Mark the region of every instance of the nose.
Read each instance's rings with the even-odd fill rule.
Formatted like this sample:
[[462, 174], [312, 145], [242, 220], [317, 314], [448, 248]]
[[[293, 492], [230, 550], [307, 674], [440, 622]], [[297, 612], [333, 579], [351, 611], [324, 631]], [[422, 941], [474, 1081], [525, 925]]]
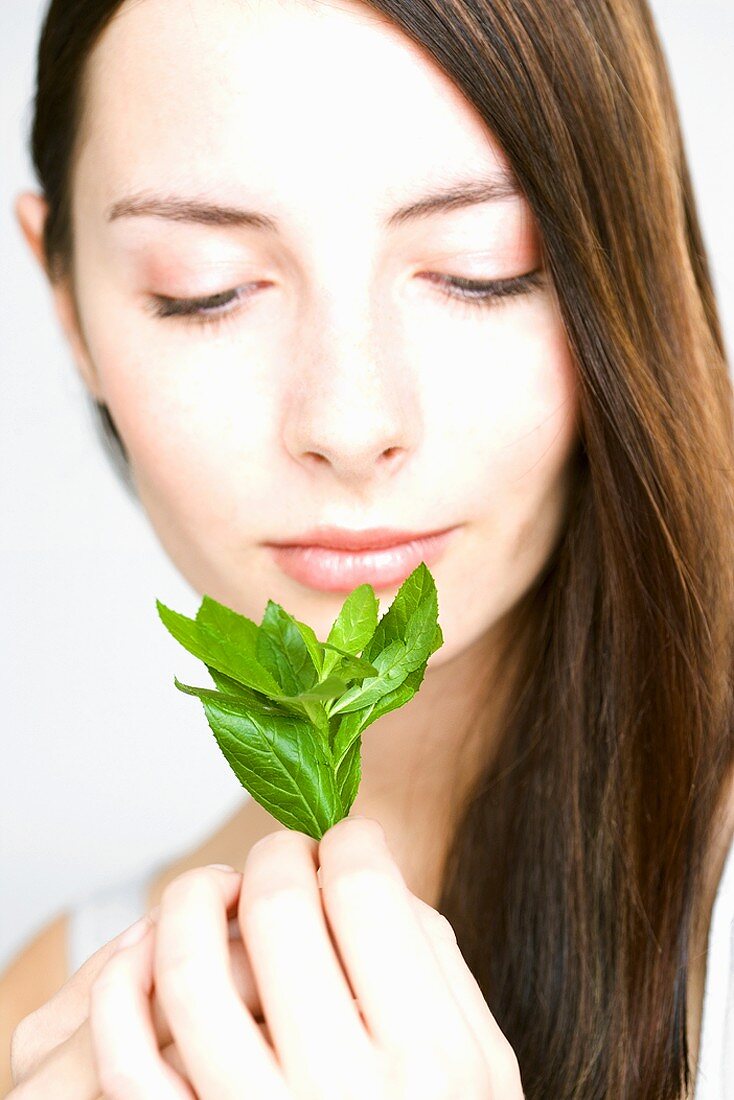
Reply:
[[300, 357], [298, 378], [288, 401], [283, 433], [284, 444], [294, 459], [314, 474], [327, 474], [352, 487], [366, 486], [374, 481], [395, 475], [407, 460], [417, 441], [419, 428], [416, 396], [409, 371], [399, 357], [399, 342], [383, 331], [379, 337], [380, 353], [375, 350], [379, 338], [375, 328], [362, 338], [354, 335], [354, 327], [333, 324], [329, 331], [331, 335], [318, 341], [319, 351]]

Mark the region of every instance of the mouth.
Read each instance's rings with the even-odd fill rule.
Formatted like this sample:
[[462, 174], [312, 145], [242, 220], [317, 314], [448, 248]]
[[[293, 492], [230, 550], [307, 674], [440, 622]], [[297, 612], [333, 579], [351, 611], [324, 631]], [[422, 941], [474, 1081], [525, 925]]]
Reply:
[[457, 526], [436, 532], [419, 535], [376, 529], [364, 532], [352, 532], [331, 528], [309, 533], [301, 537], [315, 541], [265, 544], [274, 560], [287, 575], [309, 587], [332, 592], [349, 592], [360, 584], [370, 583], [375, 590], [389, 588], [402, 583], [422, 560], [428, 567], [442, 556]]
[[267, 545], [286, 546], [316, 546], [327, 549], [356, 551], [379, 550], [427, 539], [442, 533], [450, 528], [419, 532], [384, 527], [355, 530], [324, 525], [316, 527], [286, 540], [272, 542]]

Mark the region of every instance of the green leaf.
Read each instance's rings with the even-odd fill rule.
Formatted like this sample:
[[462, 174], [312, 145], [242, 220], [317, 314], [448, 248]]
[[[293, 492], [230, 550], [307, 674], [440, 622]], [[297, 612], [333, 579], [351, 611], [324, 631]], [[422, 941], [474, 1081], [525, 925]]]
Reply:
[[436, 623], [434, 638], [430, 651], [429, 656], [440, 648], [444, 643], [444, 637], [440, 625]]
[[329, 716], [361, 709], [381, 698], [404, 680], [411, 670], [406, 662], [406, 648], [404, 642], [395, 640], [373, 660], [379, 675], [365, 678], [363, 682], [352, 686], [329, 711]]
[[405, 636], [405, 645], [406, 649], [405, 660], [411, 671], [419, 666], [431, 654], [434, 641], [437, 622], [437, 597], [435, 587], [432, 582], [430, 588], [422, 593], [415, 609], [408, 621]]
[[331, 748], [334, 764], [339, 767], [344, 756], [357, 738], [359, 738], [366, 728], [383, 715], [402, 706], [413, 698], [421, 684], [424, 675], [427, 662], [410, 672], [404, 681], [391, 691], [364, 709], [344, 714], [337, 719], [337, 727], [331, 738]]
[[[160, 617], [170, 634], [193, 655], [244, 685], [274, 697], [282, 695], [282, 690], [267, 670], [261, 667], [252, 654], [249, 631], [235, 621], [244, 618], [218, 604], [216, 612], [210, 607], [208, 616], [193, 620], [168, 608], [157, 599], [156, 603]], [[208, 597], [204, 597], [204, 603], [216, 603]]]
[[216, 669], [213, 666], [207, 665], [207, 669], [216, 687], [225, 694], [234, 695], [247, 699], [251, 697], [258, 698], [266, 698], [263, 696], [259, 696], [254, 692], [242, 685], [237, 681]]
[[252, 701], [253, 705], [262, 707], [267, 706], [279, 713], [294, 714], [301, 717], [304, 715], [304, 707], [302, 703], [292, 701], [281, 695], [276, 700], [272, 697], [248, 688], [210, 666], [206, 666], [216, 686], [222, 693], [248, 701]]
[[329, 756], [328, 750], [329, 736], [329, 722], [324, 703], [320, 700], [316, 699], [310, 699], [301, 697], [297, 705], [300, 709], [300, 714], [309, 720], [317, 733]]
[[329, 643], [321, 643], [325, 649], [332, 650], [341, 656], [341, 661], [335, 666], [338, 670], [340, 676], [348, 673], [350, 678], [353, 678], [376, 675], [378, 670], [369, 662], [348, 653]]
[[359, 654], [365, 647], [376, 630], [379, 602], [371, 585], [362, 584], [349, 593], [327, 637], [327, 642], [336, 647], [351, 654]]
[[421, 562], [400, 587], [390, 607], [378, 624], [367, 648], [361, 656], [373, 662], [378, 652], [395, 640], [403, 640], [406, 645], [406, 658], [412, 668], [416, 668], [430, 653], [434, 639], [437, 614], [437, 597], [435, 583], [425, 563]]
[[[355, 656], [361, 652], [369, 642], [376, 628], [379, 609], [379, 602], [371, 585], [363, 584], [354, 589], [345, 599], [342, 608], [332, 626], [326, 642], [338, 651]], [[327, 650], [324, 663], [324, 669], [326, 674], [334, 669], [338, 663], [335, 653]]]
[[257, 659], [273, 676], [286, 696], [292, 697], [310, 689], [318, 679], [318, 673], [300, 629], [293, 618], [276, 602], [268, 600], [256, 642]]
[[320, 700], [337, 698], [343, 694], [348, 686], [346, 681], [337, 676], [330, 676], [325, 680], [317, 684], [308, 691], [301, 693], [293, 698], [299, 700], [318, 699]]
[[361, 777], [361, 739], [359, 736], [352, 744], [336, 770], [336, 782], [345, 817], [349, 813], [357, 794]]
[[247, 707], [230, 702], [204, 700], [203, 704], [208, 723], [222, 752], [241, 784], [255, 800], [283, 824], [318, 839], [344, 815], [332, 767], [308, 722], [292, 717], [261, 715], [249, 712]]
[[269, 599], [260, 625], [205, 595], [194, 621], [156, 602], [159, 616], [171, 635], [205, 664], [215, 687], [200, 688], [173, 680], [177, 689], [201, 699], [209, 725], [223, 754], [242, 786], [281, 823], [320, 839], [324, 832], [349, 812], [358, 791], [361, 775], [362, 732], [381, 716], [409, 701], [420, 687], [430, 655], [443, 644], [435, 583], [423, 561], [402, 584], [388, 610], [377, 623], [379, 603], [371, 585], [361, 585], [348, 595], [325, 643], [320, 642], [312, 628]]
[[403, 682], [391, 692], [381, 697], [375, 704], [371, 711], [367, 724], [369, 725], [385, 714], [404, 705], [416, 694], [423, 680], [427, 664], [426, 660], [417, 668], [412, 670]]
[[245, 706], [249, 712], [267, 715], [279, 715], [285, 717], [293, 717], [292, 713], [282, 709], [276, 704], [263, 696], [258, 697], [252, 691], [245, 697], [239, 692], [230, 692], [184, 684], [174, 677], [175, 686], [181, 691], [187, 694], [194, 695], [203, 700], [208, 699], [215, 701], [227, 702], [241, 707]]
[[293, 621], [300, 632], [315, 668], [316, 668], [319, 680], [325, 678], [322, 672], [324, 657], [323, 643], [320, 642], [312, 628], [307, 624], [301, 622], [294, 618]]
[[216, 635], [223, 637], [231, 645], [236, 647], [239, 653], [244, 654], [254, 659], [256, 655], [256, 643], [258, 627], [252, 620], [220, 603], [208, 595], [204, 595], [200, 606], [196, 614], [196, 621], [199, 626]]

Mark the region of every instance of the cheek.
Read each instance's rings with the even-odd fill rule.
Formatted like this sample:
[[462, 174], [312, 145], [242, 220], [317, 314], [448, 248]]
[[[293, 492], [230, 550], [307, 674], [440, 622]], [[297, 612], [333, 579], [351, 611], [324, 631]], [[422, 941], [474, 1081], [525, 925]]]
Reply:
[[554, 310], [545, 302], [529, 318], [526, 330], [508, 333], [506, 342], [499, 341], [498, 351], [502, 358], [497, 386], [494, 390], [488, 418], [498, 470], [514, 492], [533, 494], [535, 484], [542, 487], [548, 479], [552, 479], [563, 465], [576, 435], [576, 381], [573, 363], [563, 327]]
[[133, 469], [149, 483], [166, 486], [168, 498], [185, 493], [195, 500], [197, 484], [211, 482], [208, 466], [216, 459], [217, 444], [216, 420], [207, 406], [206, 387], [197, 383], [190, 363], [182, 361], [175, 366], [155, 359], [149, 348], [144, 359], [137, 359], [129, 341], [125, 347], [125, 361], [117, 363], [111, 356], [98, 360], [106, 365], [107, 375], [105, 390], [112, 413], [125, 441]]
[[[575, 370], [560, 317], [546, 297], [510, 310], [487, 325], [481, 341], [481, 355], [465, 346], [454, 373], [454, 403], [450, 426], [445, 427], [444, 450], [450, 457], [443, 483], [449, 491], [460, 485], [464, 496], [463, 515], [473, 520], [467, 528], [463, 559], [447, 564], [448, 589], [458, 593], [457, 601], [447, 609], [445, 633], [447, 638], [476, 638], [512, 609], [541, 573], [562, 532], [571, 486], [571, 458], [578, 442]], [[473, 362], [475, 371], [466, 374], [464, 366]], [[463, 514], [452, 507], [450, 514]], [[444, 408], [450, 407], [447, 393]]]
[[576, 435], [576, 376], [564, 328], [554, 300], [546, 293], [500, 307], [494, 315], [475, 324], [453, 324], [450, 341], [437, 349], [424, 345], [426, 361], [431, 363], [429, 390], [433, 434], [441, 440], [447, 461], [458, 460], [467, 466], [457, 484], [479, 478], [484, 487], [502, 494], [534, 494], [562, 465]]
[[234, 522], [251, 523], [252, 495], [262, 481], [257, 472], [268, 444], [263, 433], [274, 420], [268, 395], [263, 391], [261, 373], [251, 365], [258, 360], [256, 351], [241, 345], [215, 348], [193, 334], [201, 352], [192, 355], [191, 345], [162, 331], [157, 339], [146, 326], [120, 331], [109, 321], [88, 333], [90, 351], [99, 369], [108, 406], [127, 448], [134, 477], [152, 520], [163, 520], [179, 529], [201, 533], [205, 530], [225, 539]]
[[472, 384], [466, 387], [464, 453], [472, 462], [476, 499], [481, 500], [492, 527], [491, 551], [506, 559], [508, 571], [532, 571], [543, 563], [558, 533], [569, 486], [570, 459], [578, 442], [576, 373], [562, 323], [554, 302], [544, 295], [522, 310], [495, 323], [485, 370], [476, 372]]

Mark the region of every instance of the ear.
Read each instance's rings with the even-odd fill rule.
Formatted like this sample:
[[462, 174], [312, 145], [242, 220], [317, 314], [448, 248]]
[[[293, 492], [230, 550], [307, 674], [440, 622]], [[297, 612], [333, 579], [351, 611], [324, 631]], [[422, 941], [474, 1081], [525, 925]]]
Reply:
[[99, 378], [89, 355], [81, 328], [73, 287], [70, 278], [54, 279], [48, 269], [43, 244], [43, 231], [48, 211], [48, 203], [41, 194], [28, 191], [17, 194], [14, 205], [16, 218], [25, 239], [37, 262], [50, 284], [56, 313], [72, 352], [78, 370], [88, 390], [94, 399], [100, 402], [104, 401]]

